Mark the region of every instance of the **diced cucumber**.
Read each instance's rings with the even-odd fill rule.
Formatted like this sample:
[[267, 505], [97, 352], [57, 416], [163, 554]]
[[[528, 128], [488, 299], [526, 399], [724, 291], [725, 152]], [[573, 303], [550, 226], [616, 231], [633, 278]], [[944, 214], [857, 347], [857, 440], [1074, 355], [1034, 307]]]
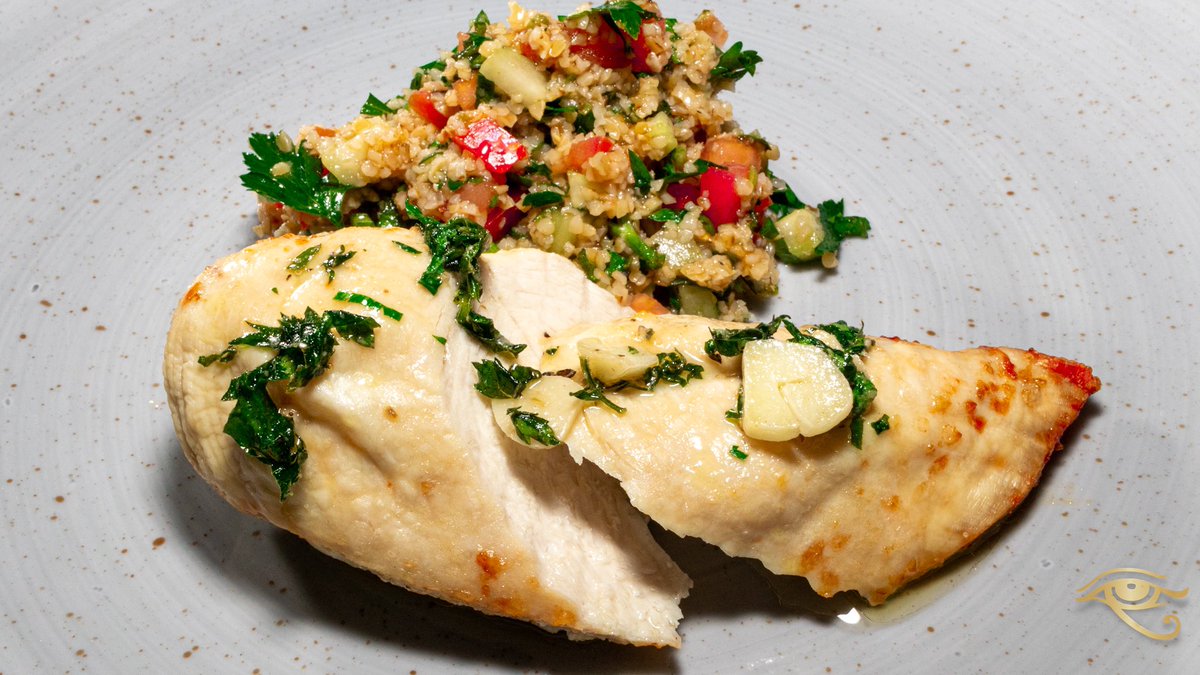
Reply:
[[660, 160], [672, 152], [678, 145], [671, 116], [665, 112], [660, 112], [654, 116], [635, 125], [634, 130], [635, 134], [645, 147], [647, 157], [656, 161]]
[[825, 234], [824, 228], [815, 212], [807, 208], [800, 208], [786, 215], [774, 223], [786, 248], [786, 253], [801, 261], [813, 260], [817, 256], [816, 249], [824, 238]]
[[500, 47], [484, 60], [479, 69], [480, 73], [492, 83], [513, 102], [524, 105], [535, 119], [541, 119], [550, 96], [547, 77], [528, 58], [507, 47]]
[[677, 287], [679, 302], [679, 313], [716, 319], [719, 315], [717, 298], [711, 290], [695, 285], [688, 284]]
[[552, 225], [553, 231], [550, 251], [559, 254], [565, 254], [567, 244], [572, 241], [574, 235], [571, 230], [572, 222], [579, 217], [576, 211], [560, 208], [549, 208], [542, 211], [537, 217], [536, 222], [540, 224], [548, 222]]

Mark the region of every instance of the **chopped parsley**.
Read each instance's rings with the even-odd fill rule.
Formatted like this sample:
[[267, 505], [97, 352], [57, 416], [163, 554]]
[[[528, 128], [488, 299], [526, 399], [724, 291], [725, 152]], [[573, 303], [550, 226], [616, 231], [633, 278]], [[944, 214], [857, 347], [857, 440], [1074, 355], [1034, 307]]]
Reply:
[[738, 445], [733, 445], [730, 449], [729, 454], [739, 461], [743, 461], [748, 458], [748, 454], [740, 449]]
[[559, 446], [561, 442], [557, 437], [550, 425], [545, 419], [533, 413], [522, 411], [518, 406], [507, 410], [518, 436], [523, 443], [537, 442], [548, 447]]
[[402, 242], [398, 241], [393, 241], [393, 244], [397, 246], [401, 250], [407, 253], [416, 255], [420, 255], [420, 251], [417, 249]]
[[243, 161], [248, 171], [240, 177], [243, 186], [267, 198], [296, 210], [323, 218], [338, 226], [342, 225], [342, 205], [349, 186], [338, 184], [331, 174], [323, 175], [320, 160], [305, 149], [303, 141], [295, 147], [286, 138], [272, 132], [268, 134], [254, 133], [248, 138], [252, 153], [243, 153]]
[[541, 207], [563, 203], [564, 199], [564, 194], [550, 190], [543, 190], [534, 192], [527, 193], [520, 204], [527, 207]]
[[643, 384], [647, 390], [652, 390], [661, 381], [685, 386], [693, 379], [702, 379], [703, 366], [688, 363], [679, 351], [675, 351], [657, 354], [658, 364], [646, 370], [643, 376]]
[[483, 60], [483, 56], [479, 53], [479, 49], [482, 44], [490, 39], [485, 34], [490, 22], [489, 18], [484, 11], [480, 11], [471, 23], [471, 32], [465, 35], [461, 41], [461, 47], [453, 52], [454, 58], [468, 61], [472, 69], [478, 70]]
[[387, 306], [380, 302], [368, 296], [352, 292], [340, 291], [333, 296], [336, 301], [358, 304], [371, 309], [379, 311], [385, 316], [395, 321], [399, 321], [403, 318], [403, 314], [399, 311]]
[[620, 0], [607, 2], [599, 6], [568, 16], [559, 16], [560, 20], [569, 20], [579, 18], [591, 14], [608, 18], [631, 39], [637, 39], [640, 34], [641, 25], [644, 20], [657, 18], [656, 14], [641, 7], [631, 0]]
[[472, 363], [477, 373], [476, 390], [484, 396], [494, 399], [514, 399], [519, 397], [530, 383], [542, 377], [543, 373], [529, 367], [518, 365], [507, 368], [497, 359]]
[[634, 181], [634, 186], [640, 193], [644, 195], [649, 191], [653, 177], [643, 161], [638, 155], [629, 149], [628, 154]]
[[267, 465], [280, 488], [280, 501], [286, 500], [299, 477], [301, 467], [307, 456], [304, 442], [295, 432], [293, 420], [282, 413], [269, 394], [268, 384], [285, 381], [288, 392], [304, 386], [325, 371], [336, 342], [334, 332], [343, 338], [368, 348], [374, 346], [374, 329], [380, 327], [372, 318], [332, 309], [319, 315], [309, 307], [302, 317], [281, 316], [278, 327], [250, 324], [254, 331], [230, 341], [228, 348], [220, 353], [199, 358], [201, 365], [207, 366], [216, 361], [228, 362], [235, 356], [237, 347], [256, 347], [275, 350], [277, 354], [264, 364], [233, 378], [221, 400], [236, 401], [223, 429], [250, 457]]
[[888, 415], [884, 414], [878, 419], [870, 424], [870, 425], [877, 435], [885, 432], [890, 429], [890, 419]]
[[838, 251], [843, 240], [849, 237], [867, 237], [870, 229], [869, 221], [864, 217], [844, 215], [844, 200], [827, 200], [819, 204], [818, 208], [820, 219], [825, 231], [824, 237], [815, 250], [817, 254], [834, 253]]
[[321, 264], [326, 273], [328, 282], [333, 282], [336, 273], [335, 269], [349, 260], [355, 255], [356, 251], [346, 251], [344, 244], [333, 253], [328, 256]]
[[651, 221], [665, 223], [672, 222], [676, 223], [681, 222], [685, 215], [685, 211], [681, 209], [677, 210], [669, 208], [662, 208], [646, 217]]
[[581, 358], [580, 363], [584, 381], [584, 389], [572, 393], [571, 396], [581, 400], [603, 404], [614, 412], [621, 414], [627, 410], [605, 397], [605, 386], [591, 374], [590, 368], [586, 359]]
[[710, 72], [710, 78], [715, 81], [720, 80], [727, 80], [731, 82], [736, 82], [746, 75], [754, 75], [757, 64], [763, 60], [755, 50], [744, 50], [742, 42], [737, 41], [728, 50], [723, 52], [718, 47], [719, 59], [717, 64]]
[[378, 98], [373, 94], [369, 94], [367, 99], [360, 109], [360, 114], [366, 116], [380, 116], [392, 114], [395, 112], [386, 102]]
[[623, 256], [615, 252], [610, 252], [609, 256], [609, 260], [605, 267], [605, 271], [610, 277], [617, 272], [623, 272], [627, 270], [628, 266], [628, 260]]
[[483, 252], [491, 243], [491, 235], [479, 225], [464, 218], [455, 218], [445, 223], [424, 215], [412, 202], [406, 202], [406, 215], [420, 225], [432, 258], [418, 282], [432, 294], [436, 294], [442, 284], [441, 273], [446, 271], [456, 274], [459, 284], [454, 299], [457, 308], [456, 322], [493, 352], [517, 355], [527, 345], [511, 343], [497, 330], [492, 320], [474, 311], [474, 303], [482, 296], [482, 284], [478, 261]]
[[744, 414], [744, 387], [739, 386], [737, 399], [735, 407], [725, 412], [725, 418], [728, 420], [739, 420], [743, 418]]
[[433, 339], [443, 346], [446, 344], [447, 340], [445, 337], [436, 335], [432, 335]]
[[421, 88], [425, 77], [430, 70], [444, 70], [448, 64], [440, 60], [434, 60], [418, 68], [410, 84], [410, 89], [417, 90]]
[[307, 269], [312, 259], [321, 249], [321, 245], [318, 245], [305, 249], [290, 262], [287, 267], [288, 271], [296, 273], [301, 272]]

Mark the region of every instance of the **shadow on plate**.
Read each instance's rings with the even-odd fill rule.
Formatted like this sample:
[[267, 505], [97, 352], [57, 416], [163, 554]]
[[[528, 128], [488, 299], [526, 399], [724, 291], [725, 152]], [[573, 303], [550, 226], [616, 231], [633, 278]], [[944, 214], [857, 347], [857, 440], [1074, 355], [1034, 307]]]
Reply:
[[[279, 618], [335, 627], [371, 645], [386, 645], [477, 667], [488, 665], [566, 672], [592, 672], [599, 666], [624, 672], [662, 672], [678, 670], [677, 651], [627, 647], [598, 641], [573, 642], [519, 621], [493, 617], [423, 596], [383, 582], [374, 575], [320, 553], [298, 537], [240, 513], [223, 501], [193, 470], [173, 441], [163, 455], [170, 458], [171, 479], [164, 486], [166, 500], [174, 510], [175, 536], [190, 542], [204, 561], [245, 595], [272, 605]], [[866, 609], [863, 599], [846, 592], [829, 599], [817, 595], [802, 578], [774, 576], [756, 561], [728, 557], [717, 548], [691, 538], [681, 538], [651, 524], [657, 540], [696, 583], [684, 602], [681, 632], [687, 645], [689, 628], [700, 626], [707, 620], [724, 621], [746, 617], [830, 625], [852, 609]], [[888, 622], [912, 615], [944, 595], [1012, 533], [1018, 530], [1031, 509], [1023, 505], [940, 568], [910, 585], [888, 602], [893, 612], [864, 612], [869, 620]], [[1091, 402], [1063, 439], [1066, 452], [1071, 452], [1093, 423], [1104, 414], [1104, 406]], [[1041, 479], [1048, 480], [1062, 461], [1050, 461]]]

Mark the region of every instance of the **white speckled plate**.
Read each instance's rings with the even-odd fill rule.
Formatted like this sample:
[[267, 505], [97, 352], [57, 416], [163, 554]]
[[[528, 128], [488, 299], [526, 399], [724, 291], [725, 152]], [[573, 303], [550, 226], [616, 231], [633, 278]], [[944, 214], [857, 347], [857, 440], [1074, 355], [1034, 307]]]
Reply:
[[[1104, 382], [1031, 498], [986, 547], [882, 613], [853, 625], [829, 616], [848, 607], [813, 601], [748, 561], [726, 559], [703, 545], [664, 538], [698, 583], [685, 608], [681, 651], [657, 651], [569, 641], [407, 593], [316, 553], [297, 539], [235, 512], [195, 476], [178, 449], [160, 385], [160, 355], [175, 301], [205, 264], [250, 242], [253, 198], [238, 187], [241, 149], [249, 131], [348, 120], [368, 92], [393, 93], [480, 8], [468, 2], [63, 2], [5, 1], [0, 9], [0, 194], [4, 240], [0, 276], [0, 672], [374, 672], [508, 670], [939, 672], [1193, 672], [1200, 659], [1200, 489], [1200, 457], [1195, 444], [1200, 238], [1200, 4], [1184, 2], [981, 2], [729, 3], [719, 11], [732, 33], [767, 59], [732, 97], [740, 119], [784, 148], [777, 170], [806, 198], [842, 197], [875, 225], [870, 240], [849, 242], [836, 275], [809, 270], [788, 274], [775, 309], [810, 318], [862, 321], [871, 333], [907, 336], [952, 349], [977, 343], [1030, 347], [1090, 363]], [[1124, 566], [1156, 572], [1164, 588], [1194, 588], [1193, 597], [1128, 616], [1160, 634], [1165, 614], [1177, 614], [1183, 634], [1171, 642], [1145, 638], [1102, 603], [1076, 603], [1077, 590], [1100, 572]], [[695, 16], [698, 3], [662, 0], [668, 15]], [[492, 0], [482, 3], [496, 18], [505, 12]]]

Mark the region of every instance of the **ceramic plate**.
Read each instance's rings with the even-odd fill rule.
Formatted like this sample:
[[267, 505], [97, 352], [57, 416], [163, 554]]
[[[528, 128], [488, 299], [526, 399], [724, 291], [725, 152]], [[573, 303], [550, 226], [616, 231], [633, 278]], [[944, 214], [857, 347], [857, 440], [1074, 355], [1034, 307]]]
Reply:
[[[249, 243], [255, 199], [237, 185], [248, 132], [348, 120], [368, 93], [399, 93], [415, 67], [449, 44], [482, 5], [494, 18], [507, 15], [500, 2], [65, 2], [6, 1], [0, 11], [3, 244], [0, 309], [0, 533], [0, 672], [409, 672], [523, 670], [898, 672], [1182, 672], [1200, 663], [1200, 616], [1191, 597], [1120, 613], [1099, 602], [1077, 602], [1080, 587], [1114, 567], [1144, 569], [1155, 588], [1200, 590], [1200, 457], [1195, 448], [1200, 224], [1200, 6], [1185, 2], [729, 3], [718, 10], [733, 35], [766, 60], [730, 97], [745, 127], [759, 130], [784, 150], [776, 169], [804, 199], [840, 197], [874, 224], [870, 239], [849, 241], [836, 274], [806, 269], [786, 274], [780, 299], [763, 309], [808, 319], [861, 321], [870, 333], [911, 337], [949, 349], [981, 344], [1029, 347], [1089, 363], [1104, 382], [1028, 501], [985, 545], [882, 610], [857, 616], [848, 603], [817, 603], [798, 582], [772, 578], [750, 561], [728, 559], [706, 546], [662, 535], [697, 585], [684, 604], [683, 649], [658, 651], [570, 641], [405, 592], [315, 552], [296, 538], [236, 512], [193, 474], [176, 443], [160, 380], [163, 339], [176, 301], [203, 266]], [[662, 0], [666, 14], [692, 18], [700, 4]]]

